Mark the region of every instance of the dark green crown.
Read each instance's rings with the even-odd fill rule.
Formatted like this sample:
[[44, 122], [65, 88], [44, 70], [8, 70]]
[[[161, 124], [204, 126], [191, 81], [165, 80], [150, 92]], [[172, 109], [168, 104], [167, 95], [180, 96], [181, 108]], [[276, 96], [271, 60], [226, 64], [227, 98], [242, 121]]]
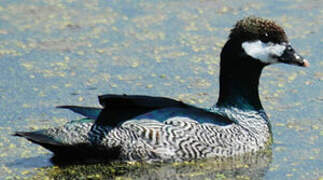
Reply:
[[245, 41], [260, 40], [264, 42], [270, 42], [268, 41], [275, 43], [288, 42], [287, 36], [286, 35], [283, 29], [273, 21], [253, 16], [249, 16], [237, 22], [235, 26], [231, 31], [230, 38], [233, 39], [238, 39], [242, 41]]

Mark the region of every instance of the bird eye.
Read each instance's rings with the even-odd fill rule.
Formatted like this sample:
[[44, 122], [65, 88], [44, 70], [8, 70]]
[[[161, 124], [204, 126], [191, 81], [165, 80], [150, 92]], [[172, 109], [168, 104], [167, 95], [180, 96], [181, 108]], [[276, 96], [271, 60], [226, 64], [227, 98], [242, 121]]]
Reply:
[[271, 40], [270, 39], [268, 33], [265, 33], [263, 37], [262, 42], [267, 43]]
[[287, 47], [287, 50], [291, 51], [292, 49], [292, 48], [289, 44]]

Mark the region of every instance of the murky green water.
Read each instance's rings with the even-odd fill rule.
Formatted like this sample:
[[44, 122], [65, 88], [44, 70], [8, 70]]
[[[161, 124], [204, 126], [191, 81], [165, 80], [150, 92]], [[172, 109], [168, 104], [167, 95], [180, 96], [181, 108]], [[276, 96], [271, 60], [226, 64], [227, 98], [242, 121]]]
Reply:
[[[323, 91], [322, 52], [323, 2], [318, 0], [236, 1], [216, 0], [132, 1], [128, 0], [120, 1], [104, 0], [100, 1], [50, 0], [46, 1], [36, 0], [25, 1], [15, 0], [1, 0], [0, 6], [0, 179], [39, 178], [80, 178], [84, 179], [119, 178], [147, 179], [149, 177], [164, 179], [229, 179], [323, 179], [323, 125]], [[311, 67], [306, 69], [293, 66], [275, 65], [265, 69], [261, 81], [260, 93], [263, 104], [270, 117], [273, 127], [274, 143], [271, 149], [254, 157], [246, 156], [243, 160], [233, 161], [205, 160], [194, 162], [150, 165], [142, 164], [111, 164], [77, 165], [62, 167], [55, 166], [49, 161], [51, 153], [22, 139], [10, 136], [17, 130], [34, 130], [63, 124], [67, 121], [81, 117], [70, 112], [54, 109], [56, 105], [70, 104], [92, 106], [98, 106], [97, 95], [108, 93], [146, 94], [171, 97], [206, 108], [216, 102], [218, 90], [219, 53], [228, 35], [229, 30], [238, 19], [251, 14], [274, 19], [284, 27], [294, 47], [311, 62]]]

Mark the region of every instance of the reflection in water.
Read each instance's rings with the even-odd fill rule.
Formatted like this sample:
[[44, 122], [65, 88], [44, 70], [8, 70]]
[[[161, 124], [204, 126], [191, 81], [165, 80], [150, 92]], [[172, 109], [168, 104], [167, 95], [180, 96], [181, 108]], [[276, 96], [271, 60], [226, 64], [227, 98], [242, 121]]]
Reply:
[[238, 156], [233, 158], [219, 159], [208, 159], [184, 162], [166, 163], [156, 163], [152, 164], [142, 163], [122, 163], [116, 162], [93, 164], [82, 164], [81, 166], [79, 162], [64, 159], [60, 159], [56, 157], [52, 157], [52, 162], [57, 166], [40, 169], [34, 177], [31, 177], [34, 179], [47, 177], [55, 179], [73, 179], [83, 177], [93, 179], [103, 179], [119, 177], [125, 178], [146, 179], [199, 179], [203, 178], [214, 179], [234, 178], [261, 179], [265, 175], [272, 160], [272, 148], [270, 145], [266, 150], [252, 154], [246, 154], [242, 156]]
[[19, 158], [14, 161], [6, 163], [5, 165], [10, 168], [14, 167], [15, 168], [27, 168], [25, 167], [33, 168], [37, 168], [41, 166], [42, 167], [50, 166], [51, 165], [50, 161], [48, 161], [49, 154], [45, 154], [47, 155], [40, 155], [35, 157], [25, 158]]

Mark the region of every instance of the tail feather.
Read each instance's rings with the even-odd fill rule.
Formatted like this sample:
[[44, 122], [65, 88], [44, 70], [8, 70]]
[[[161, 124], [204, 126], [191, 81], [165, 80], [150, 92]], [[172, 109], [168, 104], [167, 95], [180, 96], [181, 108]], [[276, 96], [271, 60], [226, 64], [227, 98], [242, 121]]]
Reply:
[[47, 135], [41, 133], [43, 132], [39, 131], [35, 131], [33, 132], [17, 132], [14, 134], [12, 135], [16, 136], [23, 137], [32, 142], [36, 144], [38, 144], [47, 149], [51, 151], [55, 154], [63, 154], [63, 152], [62, 150], [66, 151], [66, 145], [54, 140], [53, 138]]
[[103, 147], [98, 146], [94, 146], [88, 143], [84, 142], [73, 144], [67, 144], [60, 142], [56, 141], [55, 139], [50, 136], [43, 134], [42, 130], [38, 131], [30, 132], [15, 132], [14, 136], [23, 137], [32, 142], [40, 145], [45, 148], [54, 153], [56, 159], [61, 163], [66, 161], [70, 162], [70, 160], [74, 160], [82, 162], [103, 162], [108, 160], [117, 159], [120, 153], [120, 147], [110, 148], [112, 149], [107, 149]]
[[102, 109], [100, 108], [90, 107], [74, 106], [66, 105], [62, 105], [64, 106], [57, 106], [57, 108], [68, 109], [74, 112], [82, 115], [88, 118], [96, 120], [100, 113]]
[[36, 131], [32, 132], [17, 132], [12, 135], [16, 136], [23, 137], [32, 142], [36, 144], [38, 144], [47, 149], [51, 151], [56, 155], [59, 156], [64, 155], [62, 156], [71, 155], [76, 155], [80, 154], [80, 153], [88, 150], [88, 144], [83, 143], [70, 145], [69, 144], [65, 144], [61, 142], [56, 141], [55, 139], [47, 135], [42, 133], [42, 131]]
[[18, 132], [17, 132], [13, 135], [16, 136], [23, 137], [34, 143], [42, 145], [43, 144], [47, 144], [54, 145], [58, 146], [62, 144], [56, 141], [52, 138], [51, 137], [41, 133], [41, 131], [28, 132], [24, 132], [20, 131]]

